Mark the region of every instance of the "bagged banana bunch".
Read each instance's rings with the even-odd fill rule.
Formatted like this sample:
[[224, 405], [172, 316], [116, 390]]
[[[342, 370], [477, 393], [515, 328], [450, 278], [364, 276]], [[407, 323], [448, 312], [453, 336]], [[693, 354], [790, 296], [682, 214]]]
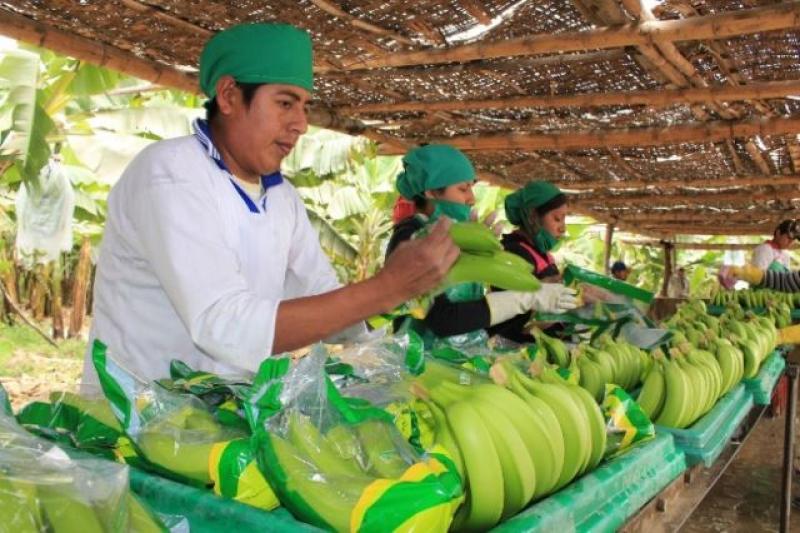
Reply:
[[168, 531], [163, 523], [129, 492], [127, 466], [99, 459], [73, 459], [56, 446], [29, 433], [16, 423], [8, 411], [0, 408], [0, 533], [37, 533], [42, 531], [100, 533], [108, 531], [132, 531], [144, 533], [159, 533]]
[[145, 469], [186, 484], [211, 488], [217, 494], [260, 508], [269, 510], [279, 506], [278, 501], [257, 465], [249, 431], [239, 427], [221, 424], [203, 402], [193, 395], [176, 393], [156, 383], [143, 383], [116, 363], [104, 344], [96, 339], [93, 348], [93, 362], [111, 410]]
[[257, 445], [258, 464], [283, 505], [298, 519], [328, 530], [357, 532], [380, 531], [428, 532], [447, 531], [462, 497], [462, 487], [458, 475], [448, 467], [446, 458], [432, 454], [420, 456], [393, 427], [391, 415], [372, 406], [368, 401], [343, 397], [325, 375], [322, 365], [327, 354], [317, 346], [310, 354], [292, 366], [290, 358], [270, 358], [263, 362], [256, 376], [246, 408]]
[[605, 396], [601, 407], [606, 421], [607, 440], [604, 458], [609, 459], [623, 454], [636, 445], [654, 438], [655, 434], [655, 427], [644, 411], [625, 390], [616, 385], [606, 384]]

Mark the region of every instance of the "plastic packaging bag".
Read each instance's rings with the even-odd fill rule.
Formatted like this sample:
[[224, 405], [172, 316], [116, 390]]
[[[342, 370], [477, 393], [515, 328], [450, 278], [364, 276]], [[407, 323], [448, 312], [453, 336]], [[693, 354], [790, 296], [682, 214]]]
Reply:
[[651, 439], [655, 437], [655, 427], [641, 408], [627, 392], [617, 385], [607, 384], [604, 399], [601, 407], [607, 423], [607, 438], [606, 451], [604, 455], [606, 459], [618, 456], [624, 453], [633, 446]]
[[460, 479], [433, 456], [420, 456], [392, 426], [391, 416], [364, 400], [342, 396], [327, 377], [323, 367], [328, 353], [318, 345], [313, 352], [290, 367], [290, 358], [269, 358], [262, 363], [253, 385], [252, 394], [246, 408], [258, 447], [259, 466], [283, 504], [297, 518], [322, 528], [338, 531], [446, 531], [461, 500], [462, 490]]
[[48, 442], [28, 433], [3, 408], [0, 412], [0, 531], [19, 533], [46, 531], [79, 531], [90, 533], [112, 531], [164, 532], [166, 527], [128, 491], [128, 467], [100, 459], [72, 459], [62, 450]]
[[72, 186], [67, 176], [61, 169], [61, 164], [52, 159], [40, 172], [37, 187], [26, 184], [19, 188], [16, 200], [17, 226], [16, 245], [25, 264], [29, 266], [38, 263], [45, 263], [56, 260], [62, 251], [69, 251], [72, 247], [72, 217], [75, 201]]
[[211, 487], [215, 493], [268, 510], [278, 506], [277, 499], [257, 467], [249, 431], [221, 424], [201, 400], [194, 396], [165, 389], [157, 383], [146, 384], [139, 381], [117, 364], [100, 341], [96, 340], [93, 347], [93, 360], [103, 390], [118, 421], [131, 446], [144, 461], [143, 467], [159, 474], [187, 484]]

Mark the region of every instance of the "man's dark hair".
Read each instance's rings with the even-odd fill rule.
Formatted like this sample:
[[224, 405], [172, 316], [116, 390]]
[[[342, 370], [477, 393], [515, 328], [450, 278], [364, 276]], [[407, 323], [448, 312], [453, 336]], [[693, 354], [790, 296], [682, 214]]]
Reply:
[[[236, 85], [242, 90], [243, 99], [248, 109], [258, 88], [265, 84], [261, 83], [245, 83], [236, 81]], [[218, 105], [215, 97], [205, 103], [204, 106], [206, 109], [206, 120], [210, 122], [215, 118], [219, 111]]]

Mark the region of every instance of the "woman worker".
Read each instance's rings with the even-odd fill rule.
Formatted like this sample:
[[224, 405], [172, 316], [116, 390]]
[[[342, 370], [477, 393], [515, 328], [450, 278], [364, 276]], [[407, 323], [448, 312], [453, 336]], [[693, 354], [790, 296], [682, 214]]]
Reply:
[[[472, 187], [476, 177], [473, 165], [463, 153], [452, 146], [432, 144], [410, 150], [403, 159], [403, 170], [397, 178], [397, 189], [404, 198], [415, 203], [416, 213], [396, 224], [387, 249], [387, 258], [400, 243], [411, 238], [413, 234], [427, 224], [434, 222], [440, 217], [446, 216], [458, 222], [469, 220], [474, 198]], [[486, 293], [486, 288], [481, 283], [466, 283], [450, 287], [435, 298], [424, 319], [412, 321], [411, 327], [422, 334], [428, 345], [436, 338], [448, 337], [486, 329], [518, 315], [528, 315], [532, 309], [553, 313], [561, 313], [576, 306], [575, 292], [559, 284], [545, 283], [537, 292], [504, 291]]]
[[[513, 232], [503, 235], [502, 244], [505, 249], [522, 257], [532, 265], [534, 275], [541, 280], [553, 282], [561, 281], [559, 270], [550, 252], [556, 248], [560, 239], [566, 231], [567, 197], [558, 187], [547, 181], [533, 181], [511, 194], [505, 199], [505, 209], [507, 218], [516, 228]], [[525, 327], [530, 318], [530, 313], [524, 313], [490, 329], [490, 334], [498, 335], [518, 343], [532, 343], [533, 338]]]

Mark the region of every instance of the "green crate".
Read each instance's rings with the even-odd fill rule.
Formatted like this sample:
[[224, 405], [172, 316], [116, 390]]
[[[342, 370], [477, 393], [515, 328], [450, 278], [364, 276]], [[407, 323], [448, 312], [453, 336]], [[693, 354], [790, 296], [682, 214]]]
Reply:
[[733, 434], [753, 407], [753, 396], [746, 388], [744, 384], [740, 383], [720, 399], [712, 409], [689, 428], [679, 429], [660, 426], [656, 426], [656, 433], [667, 433], [674, 436], [677, 447], [686, 454], [687, 461], [690, 466], [702, 462], [707, 467], [711, 466], [722, 452]]
[[130, 468], [130, 486], [153, 510], [163, 514], [181, 516], [187, 519], [191, 533], [217, 533], [222, 531], [241, 532], [255, 531], [284, 532], [318, 532], [322, 530], [296, 520], [286, 509], [282, 508], [269, 512], [217, 496], [211, 491], [185, 485], [150, 474], [134, 468]]
[[556, 531], [560, 533], [602, 531], [612, 531], [620, 526], [646, 503], [683, 472], [687, 467], [684, 454], [676, 448], [672, 435], [660, 434], [651, 441], [635, 447], [625, 454], [606, 462], [592, 472], [583, 476], [560, 491], [536, 503], [492, 530], [500, 532]]
[[753, 378], [743, 380], [744, 385], [753, 396], [755, 405], [765, 406], [770, 404], [772, 393], [778, 381], [783, 373], [786, 363], [781, 351], [775, 350], [764, 362], [758, 374]]

